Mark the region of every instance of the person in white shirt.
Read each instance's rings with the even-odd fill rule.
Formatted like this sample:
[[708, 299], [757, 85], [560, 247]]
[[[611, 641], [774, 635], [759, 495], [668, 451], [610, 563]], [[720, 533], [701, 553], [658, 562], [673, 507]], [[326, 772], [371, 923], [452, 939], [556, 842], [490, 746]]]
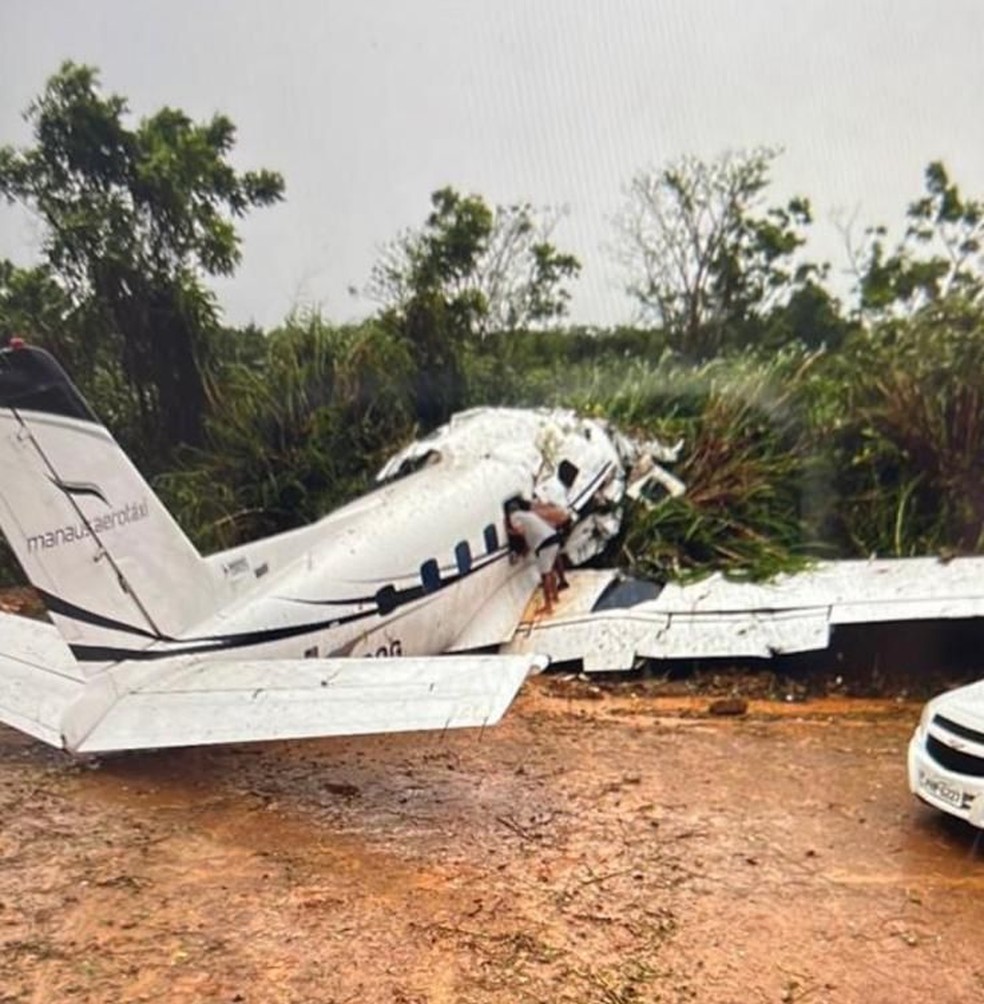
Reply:
[[530, 503], [521, 499], [515, 499], [509, 504], [508, 511], [509, 531], [522, 538], [526, 546], [535, 556], [544, 596], [544, 604], [536, 613], [551, 614], [559, 593], [555, 564], [560, 550], [561, 537], [557, 530], [541, 516], [534, 512]]
[[565, 559], [563, 551], [563, 544], [573, 525], [574, 512], [571, 507], [569, 493], [577, 477], [578, 468], [565, 458], [558, 466], [556, 473], [535, 488], [533, 506], [533, 512], [551, 525], [558, 532], [560, 545], [555, 559], [554, 573], [556, 577], [558, 590], [567, 588], [569, 584], [565, 574]]

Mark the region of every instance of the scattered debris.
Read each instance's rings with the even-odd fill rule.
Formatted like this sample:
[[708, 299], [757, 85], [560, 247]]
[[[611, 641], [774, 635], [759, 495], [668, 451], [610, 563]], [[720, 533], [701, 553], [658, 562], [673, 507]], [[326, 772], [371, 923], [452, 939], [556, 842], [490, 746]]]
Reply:
[[722, 716], [741, 716], [746, 714], [748, 710], [748, 701], [740, 697], [726, 697], [713, 700], [708, 706], [708, 711], [711, 715]]

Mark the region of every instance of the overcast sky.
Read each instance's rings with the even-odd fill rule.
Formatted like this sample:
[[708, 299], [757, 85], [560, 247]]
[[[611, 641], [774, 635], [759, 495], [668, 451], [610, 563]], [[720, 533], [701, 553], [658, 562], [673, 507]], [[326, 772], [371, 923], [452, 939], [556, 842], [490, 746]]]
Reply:
[[[605, 251], [624, 185], [633, 173], [688, 153], [704, 157], [763, 144], [782, 146], [772, 190], [776, 202], [796, 193], [810, 196], [817, 218], [814, 254], [845, 266], [833, 214], [899, 226], [907, 204], [920, 194], [925, 164], [942, 158], [965, 193], [984, 197], [984, 4], [979, 0], [350, 0], [0, 0], [0, 143], [24, 144], [30, 138], [20, 114], [65, 58], [98, 66], [105, 90], [124, 94], [137, 117], [171, 104], [199, 119], [226, 112], [238, 126], [236, 166], [277, 168], [286, 178], [286, 203], [257, 211], [242, 227], [244, 261], [234, 280], [216, 284], [229, 322], [274, 325], [294, 306], [316, 305], [338, 322], [368, 313], [374, 305], [348, 292], [364, 286], [379, 247], [402, 229], [424, 221], [430, 191], [447, 184], [502, 204], [522, 200], [570, 207], [554, 241], [585, 263], [572, 305], [574, 321], [610, 324], [633, 316], [618, 270]], [[0, 253], [24, 265], [33, 261], [38, 225], [11, 210], [0, 210]]]

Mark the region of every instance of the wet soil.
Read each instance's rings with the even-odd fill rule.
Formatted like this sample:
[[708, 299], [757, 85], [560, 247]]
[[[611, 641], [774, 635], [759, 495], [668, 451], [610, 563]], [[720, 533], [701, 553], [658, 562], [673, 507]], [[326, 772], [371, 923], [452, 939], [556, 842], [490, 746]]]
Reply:
[[908, 795], [904, 775], [905, 748], [919, 705], [902, 700], [759, 700], [711, 715], [709, 694], [655, 695], [640, 684], [618, 688], [543, 677], [529, 682], [501, 726], [481, 732], [396, 736], [184, 750], [77, 763], [8, 729], [0, 733], [0, 1002], [206, 1001], [211, 1002], [473, 1002], [826, 1002], [973, 1001], [984, 995], [984, 937], [980, 924], [984, 869], [977, 831], [952, 824]]

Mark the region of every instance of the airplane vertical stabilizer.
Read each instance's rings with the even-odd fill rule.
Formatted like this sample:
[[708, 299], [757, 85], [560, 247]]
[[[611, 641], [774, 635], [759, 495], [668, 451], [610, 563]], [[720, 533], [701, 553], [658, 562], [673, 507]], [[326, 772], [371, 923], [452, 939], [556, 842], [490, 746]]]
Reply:
[[80, 663], [94, 670], [116, 660], [106, 649], [140, 650], [163, 638], [173, 637], [213, 613], [215, 602], [213, 579], [205, 562], [54, 359], [41, 349], [21, 346], [0, 351], [0, 526], [30, 582], [41, 592], [50, 613]]

